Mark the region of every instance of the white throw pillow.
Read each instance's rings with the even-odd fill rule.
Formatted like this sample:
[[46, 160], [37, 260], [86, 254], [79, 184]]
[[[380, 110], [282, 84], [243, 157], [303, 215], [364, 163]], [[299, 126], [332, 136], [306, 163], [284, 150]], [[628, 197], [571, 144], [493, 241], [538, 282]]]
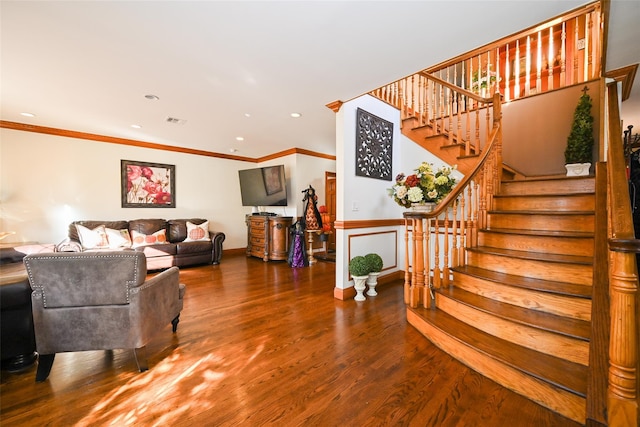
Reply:
[[102, 249], [109, 248], [109, 243], [108, 239], [104, 225], [100, 225], [92, 230], [86, 227], [76, 223], [76, 229], [78, 233], [81, 244], [83, 247], [83, 249]]
[[204, 241], [209, 240], [209, 236], [208, 227], [209, 221], [205, 221], [204, 223], [197, 225], [190, 222], [186, 220], [187, 236], [184, 241], [186, 242], [193, 241]]
[[112, 249], [127, 248], [131, 248], [132, 242], [128, 229], [114, 230], [116, 229], [105, 228], [106, 233], [108, 238], [109, 248]]

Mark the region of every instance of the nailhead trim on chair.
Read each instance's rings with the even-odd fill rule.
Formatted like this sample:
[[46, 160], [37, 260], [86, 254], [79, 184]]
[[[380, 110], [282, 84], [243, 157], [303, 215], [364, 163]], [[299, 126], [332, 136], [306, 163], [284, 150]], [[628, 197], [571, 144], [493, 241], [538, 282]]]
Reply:
[[[39, 292], [42, 296], [43, 302], [43, 306], [47, 308], [46, 295], [43, 290], [43, 286], [35, 283], [29, 264], [26, 267], [29, 280], [33, 285], [34, 290], [39, 289]], [[130, 293], [131, 283], [138, 283], [138, 257], [135, 257], [135, 263], [134, 278], [133, 282], [127, 280], [127, 292], [126, 297], [127, 303], [130, 303]], [[37, 256], [29, 259], [47, 259], [55, 261], [64, 261], [73, 259], [86, 258], [86, 256], [69, 256], [56, 258]], [[92, 252], [93, 258], [129, 258], [135, 253], [124, 253], [108, 255], [96, 255]]]

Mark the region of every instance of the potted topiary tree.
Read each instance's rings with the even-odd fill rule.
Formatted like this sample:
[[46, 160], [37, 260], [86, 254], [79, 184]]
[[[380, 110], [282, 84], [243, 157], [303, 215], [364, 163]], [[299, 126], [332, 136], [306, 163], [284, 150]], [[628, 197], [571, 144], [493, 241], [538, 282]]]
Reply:
[[363, 293], [366, 288], [365, 283], [368, 277], [369, 273], [371, 269], [368, 262], [364, 256], [355, 256], [350, 260], [349, 265], [349, 271], [352, 276], [354, 280], [354, 288], [356, 291], [356, 296], [353, 298], [357, 301], [363, 301], [366, 299]]
[[571, 131], [568, 137], [565, 152], [565, 167], [567, 171], [567, 176], [581, 176], [588, 175], [592, 160], [594, 140], [593, 133], [593, 118], [591, 114], [592, 101], [590, 96], [585, 92], [589, 89], [585, 86], [575, 111]]
[[380, 273], [383, 267], [383, 261], [381, 257], [376, 253], [370, 253], [364, 256], [368, 262], [370, 267], [370, 271], [366, 283], [369, 288], [366, 294], [368, 296], [376, 296], [377, 294], [375, 288], [377, 284], [377, 280]]

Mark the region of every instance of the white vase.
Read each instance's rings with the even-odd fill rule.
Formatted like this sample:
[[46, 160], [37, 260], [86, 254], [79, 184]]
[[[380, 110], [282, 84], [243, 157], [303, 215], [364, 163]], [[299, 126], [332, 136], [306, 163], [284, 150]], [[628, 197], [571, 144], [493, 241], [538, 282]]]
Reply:
[[354, 281], [354, 288], [356, 292], [356, 294], [354, 298], [355, 301], [365, 301], [366, 297], [364, 296], [364, 292], [366, 288], [366, 282], [368, 278], [368, 276], [352, 276]]
[[565, 169], [566, 167], [567, 172], [566, 176], [588, 176], [590, 171], [591, 163], [576, 163], [574, 164], [565, 164]]
[[379, 275], [380, 275], [380, 272], [370, 272], [366, 281], [366, 285], [367, 284], [369, 288], [367, 292], [366, 293], [367, 296], [372, 296], [372, 297], [377, 295], [375, 288], [377, 284], [377, 280]]

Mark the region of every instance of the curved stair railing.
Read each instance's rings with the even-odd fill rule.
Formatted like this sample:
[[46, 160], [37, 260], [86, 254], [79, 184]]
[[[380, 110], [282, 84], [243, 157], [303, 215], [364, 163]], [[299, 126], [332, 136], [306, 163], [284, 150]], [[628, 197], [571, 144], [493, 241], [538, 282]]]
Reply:
[[405, 272], [404, 289], [405, 303], [414, 308], [421, 304], [426, 308], [430, 307], [433, 300], [431, 290], [449, 285], [451, 277], [451, 268], [465, 264], [467, 248], [477, 246], [477, 231], [486, 226], [487, 214], [493, 204], [493, 195], [500, 190], [500, 172], [502, 168], [502, 147], [501, 108], [500, 95], [496, 93], [489, 103], [493, 119], [493, 126], [487, 138], [488, 142], [480, 156], [474, 170], [463, 178], [446, 198], [440, 202], [432, 212], [408, 212], [404, 213], [405, 223]]
[[491, 130], [493, 94], [486, 98], [478, 94], [455, 85], [428, 73], [421, 71], [371, 91], [371, 95], [397, 108], [401, 113], [401, 118], [404, 124], [407, 119], [412, 119], [414, 128], [421, 128], [425, 130], [425, 136], [444, 136], [447, 145], [460, 145], [464, 147], [464, 156], [478, 155], [488, 139]]

